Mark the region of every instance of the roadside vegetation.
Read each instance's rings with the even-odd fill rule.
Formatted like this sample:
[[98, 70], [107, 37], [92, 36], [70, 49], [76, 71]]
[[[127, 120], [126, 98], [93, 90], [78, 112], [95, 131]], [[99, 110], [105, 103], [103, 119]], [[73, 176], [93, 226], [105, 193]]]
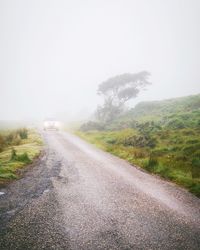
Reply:
[[10, 130], [8, 131], [4, 130], [0, 131], [0, 186], [2, 186], [6, 183], [13, 179], [17, 179], [20, 175], [20, 169], [21, 169], [28, 164], [30, 164], [40, 153], [42, 142], [41, 138], [35, 130], [29, 130], [25, 128], [19, 128], [21, 129]]
[[170, 180], [186, 188], [191, 192], [200, 197], [200, 95], [196, 95], [187, 97], [177, 98], [163, 101], [147, 102], [140, 103], [134, 108], [120, 113], [120, 115], [113, 117], [112, 121], [98, 120], [90, 121], [82, 125], [76, 133], [81, 137], [88, 141], [109, 152], [145, 169], [150, 172], [161, 176], [166, 179]]

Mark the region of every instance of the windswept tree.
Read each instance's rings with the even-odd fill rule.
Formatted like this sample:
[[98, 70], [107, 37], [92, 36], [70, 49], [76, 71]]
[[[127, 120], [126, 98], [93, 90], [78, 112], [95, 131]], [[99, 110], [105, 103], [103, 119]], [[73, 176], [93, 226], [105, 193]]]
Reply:
[[142, 89], [145, 89], [146, 86], [151, 84], [149, 80], [150, 73], [146, 71], [141, 71], [141, 72], [133, 74], [127, 73], [110, 78], [106, 81], [100, 84], [98, 88], [98, 94], [102, 95], [104, 98], [104, 102], [103, 106], [99, 107], [98, 108], [96, 113], [97, 117], [100, 121], [108, 122], [112, 120], [124, 110], [125, 104], [127, 102], [133, 98], [137, 97], [137, 96]]

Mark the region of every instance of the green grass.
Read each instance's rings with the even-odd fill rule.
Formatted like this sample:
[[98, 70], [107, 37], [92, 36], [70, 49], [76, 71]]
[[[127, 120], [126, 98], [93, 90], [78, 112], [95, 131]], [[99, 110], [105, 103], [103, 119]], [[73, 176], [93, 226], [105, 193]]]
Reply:
[[[12, 143], [5, 143], [4, 141], [5, 146], [3, 148], [2, 152], [0, 152], [0, 185], [3, 185], [9, 181], [13, 179], [17, 179], [19, 176], [19, 172], [18, 170], [24, 167], [28, 164], [29, 164], [40, 154], [42, 145], [42, 141], [38, 133], [34, 130], [28, 130], [27, 137], [23, 134], [21, 139], [18, 141], [13, 140]], [[0, 133], [0, 134], [5, 136], [10, 134], [11, 133], [15, 133], [15, 131], [5, 131], [7, 132]]]
[[[186, 187], [190, 191], [200, 197], [200, 174], [199, 176], [200, 168], [200, 158], [193, 155], [197, 152], [199, 152], [199, 143], [193, 144], [192, 145], [193, 150], [191, 154], [190, 147], [185, 145], [187, 145], [188, 136], [184, 135], [185, 130], [174, 131], [170, 131], [167, 138], [163, 140], [161, 138], [162, 134], [154, 134], [157, 140], [157, 145], [153, 149], [148, 147], [138, 147], [128, 146], [124, 145], [124, 139], [131, 135], [131, 130], [126, 131], [128, 130], [124, 130], [116, 131], [115, 132], [107, 131], [99, 132], [101, 131], [95, 131], [85, 132], [77, 131], [76, 134], [82, 138], [102, 149], [130, 162], [131, 164], [140, 166], [150, 172], [161, 176], [166, 179], [173, 181], [180, 185]], [[200, 141], [200, 130], [197, 130], [193, 136], [196, 140]], [[178, 143], [173, 137], [182, 138], [182, 143]], [[138, 131], [132, 130], [133, 135], [137, 134]], [[186, 151], [189, 150], [189, 153]]]
[[200, 197], [200, 95], [191, 96], [155, 102], [146, 102], [140, 103], [134, 108], [126, 112], [120, 117], [108, 124], [104, 124], [104, 130], [98, 130], [99, 123], [94, 131], [94, 126], [90, 128], [90, 123], [86, 124], [83, 129], [75, 132], [84, 139], [96, 145], [100, 148], [143, 168], [152, 173], [159, 175], [164, 178], [172, 181], [186, 188], [191, 192]]

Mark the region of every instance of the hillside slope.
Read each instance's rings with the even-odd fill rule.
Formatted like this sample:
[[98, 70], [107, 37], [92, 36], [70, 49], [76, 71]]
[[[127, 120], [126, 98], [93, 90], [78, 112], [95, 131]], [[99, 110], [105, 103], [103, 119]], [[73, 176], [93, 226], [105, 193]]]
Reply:
[[143, 116], [154, 115], [159, 117], [163, 115], [163, 114], [168, 115], [175, 113], [178, 114], [178, 113], [187, 112], [192, 112], [198, 110], [200, 111], [200, 94], [196, 95], [189, 96], [176, 98], [164, 100], [165, 101], [156, 101], [142, 102], [138, 104], [135, 108], [130, 111], [130, 114], [139, 118]]
[[157, 174], [165, 178], [173, 181], [185, 187], [200, 197], [200, 95], [191, 96], [161, 101], [139, 103], [136, 107], [130, 110], [110, 124], [104, 126], [104, 130], [100, 125], [101, 130], [90, 128], [84, 131], [77, 132], [81, 137], [114, 154], [153, 173]]
[[117, 129], [126, 128], [134, 126], [135, 121], [144, 123], [145, 122], [149, 122], [153, 121], [162, 126], [166, 126], [175, 128], [179, 128], [192, 127], [194, 128], [200, 124], [200, 94], [195, 95], [184, 97], [175, 98], [161, 101], [156, 101], [142, 102], [136, 105], [136, 106], [125, 113], [110, 124], [105, 127], [112, 130]]

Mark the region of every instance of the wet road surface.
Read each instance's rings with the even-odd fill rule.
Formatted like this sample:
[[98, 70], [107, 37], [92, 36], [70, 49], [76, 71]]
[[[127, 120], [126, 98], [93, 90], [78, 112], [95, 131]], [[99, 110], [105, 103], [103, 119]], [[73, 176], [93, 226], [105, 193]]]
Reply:
[[11, 184], [5, 189], [0, 190], [6, 194], [0, 195], [0, 249], [92, 249], [172, 249], [200, 249], [200, 200], [185, 190], [173, 184], [151, 175], [139, 169], [116, 157], [102, 151], [73, 135], [63, 132], [48, 131], [42, 134], [46, 143], [44, 155], [28, 169], [23, 178]]

